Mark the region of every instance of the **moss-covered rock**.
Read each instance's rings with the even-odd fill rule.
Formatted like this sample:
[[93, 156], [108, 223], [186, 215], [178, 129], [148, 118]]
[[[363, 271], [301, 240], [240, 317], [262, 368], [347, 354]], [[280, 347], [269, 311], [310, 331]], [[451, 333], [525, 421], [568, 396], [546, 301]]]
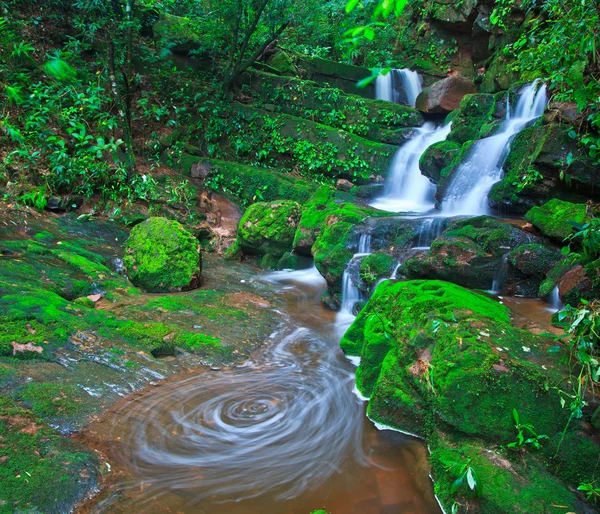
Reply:
[[61, 436], [28, 410], [21, 408], [5, 397], [0, 397], [0, 512], [42, 512], [53, 513], [70, 512], [96, 488], [100, 482], [101, 464], [97, 456], [82, 445]]
[[[504, 255], [521, 245], [538, 241], [535, 237], [516, 227], [484, 216], [450, 222], [446, 230], [434, 240], [428, 252], [414, 257], [406, 261], [400, 269], [400, 273], [409, 278], [425, 278], [445, 280], [472, 288], [489, 289], [494, 281], [501, 278], [503, 291], [511, 288], [514, 283], [524, 278], [518, 269], [512, 274], [507, 270], [502, 275], [503, 259]], [[537, 290], [538, 284], [528, 288], [533, 296]]]
[[419, 164], [422, 174], [426, 176], [436, 183], [440, 182], [442, 170], [448, 167], [454, 158], [459, 154], [461, 147], [458, 143], [451, 141], [441, 141], [428, 147], [419, 160]]
[[533, 207], [526, 213], [525, 218], [528, 222], [535, 226], [543, 235], [559, 242], [565, 241], [563, 240], [573, 233], [574, 228], [569, 222], [571, 221], [580, 224], [584, 223], [587, 218], [586, 204], [575, 204], [557, 199], [553, 199], [539, 207]]
[[378, 281], [384, 278], [389, 278], [393, 273], [396, 263], [392, 256], [386, 253], [376, 252], [365, 257], [361, 260], [359, 270], [362, 284], [367, 291], [371, 289]]
[[289, 174], [274, 170], [214, 159], [207, 159], [203, 158], [197, 160], [191, 171], [191, 176], [195, 178], [202, 178], [206, 186], [218, 192], [223, 192], [234, 197], [244, 206], [260, 201], [267, 202], [278, 200], [292, 200], [304, 204], [318, 188], [317, 184], [299, 178]]
[[[301, 211], [300, 206], [297, 202], [289, 201], [263, 202], [253, 204], [241, 218], [238, 231], [238, 240], [243, 252], [250, 254], [275, 258], [275, 264], [287, 252], [291, 250], [297, 226], [300, 220]], [[269, 261], [267, 267], [272, 267], [273, 263]]]
[[586, 153], [568, 134], [569, 126], [553, 123], [543, 125], [538, 125], [526, 128], [516, 135], [512, 142], [504, 167], [505, 174], [501, 181], [493, 186], [489, 195], [491, 206], [504, 211], [522, 215], [532, 207], [554, 198], [583, 202], [590, 197], [595, 197], [599, 179], [598, 170], [589, 160]]
[[199, 281], [202, 265], [200, 246], [199, 242], [177, 222], [168, 220], [164, 218], [150, 218], [132, 229], [125, 249], [124, 264], [128, 277], [138, 287], [148, 292], [174, 292], [193, 288], [197, 286]]
[[441, 80], [423, 89], [416, 99], [416, 108], [427, 113], [448, 113], [458, 108], [465, 95], [476, 93], [476, 87], [471, 81], [458, 76], [452, 76]]
[[462, 144], [468, 141], [475, 140], [480, 138], [480, 131], [483, 126], [493, 120], [496, 104], [496, 100], [493, 95], [483, 94], [469, 94], [463, 98], [456, 113], [452, 118], [452, 129], [446, 140]]
[[509, 257], [510, 264], [526, 275], [532, 276], [545, 277], [547, 273], [560, 259], [560, 255], [558, 251], [542, 244], [536, 243], [527, 243], [519, 246], [510, 252]]

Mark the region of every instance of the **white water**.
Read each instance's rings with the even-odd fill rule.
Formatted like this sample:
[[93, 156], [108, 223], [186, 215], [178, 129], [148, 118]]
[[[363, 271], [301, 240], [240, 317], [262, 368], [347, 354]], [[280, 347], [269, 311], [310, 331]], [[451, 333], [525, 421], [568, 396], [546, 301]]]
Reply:
[[336, 327], [336, 332], [340, 340], [355, 318], [353, 313], [355, 304], [361, 300], [361, 296], [358, 287], [353, 278], [353, 273], [356, 267], [360, 265], [360, 260], [364, 257], [370, 254], [370, 244], [371, 236], [368, 234], [361, 234], [359, 239], [358, 250], [347, 265], [343, 275], [342, 284], [342, 303], [340, 311], [337, 314], [335, 323]]
[[549, 309], [553, 312], [557, 312], [563, 309], [563, 304], [560, 298], [560, 295], [558, 286], [556, 286], [553, 290], [550, 297], [551, 309]]
[[500, 131], [495, 135], [477, 141], [471, 149], [466, 161], [458, 167], [450, 183], [441, 206], [442, 213], [447, 216], [464, 215], [478, 215], [489, 214], [488, 195], [493, 185], [501, 179], [503, 174], [503, 165], [508, 154], [511, 140], [520, 131], [543, 114], [547, 101], [546, 87], [537, 81], [522, 88], [519, 94], [519, 99], [516, 107], [512, 113], [509, 105], [507, 109], [507, 118], [504, 122]]
[[406, 69], [392, 69], [387, 74], [378, 76], [376, 80], [376, 95], [377, 99], [381, 99], [396, 103], [405, 103], [414, 107], [416, 102], [416, 98], [422, 90], [421, 79], [417, 72]]
[[419, 160], [428, 147], [435, 143], [445, 140], [451, 129], [451, 124], [439, 127], [430, 122], [415, 130], [415, 136], [404, 144], [395, 154], [389, 177], [386, 183], [384, 195], [375, 199], [369, 204], [373, 207], [390, 212], [425, 212], [435, 208], [435, 187], [428, 178], [422, 175], [419, 166]]

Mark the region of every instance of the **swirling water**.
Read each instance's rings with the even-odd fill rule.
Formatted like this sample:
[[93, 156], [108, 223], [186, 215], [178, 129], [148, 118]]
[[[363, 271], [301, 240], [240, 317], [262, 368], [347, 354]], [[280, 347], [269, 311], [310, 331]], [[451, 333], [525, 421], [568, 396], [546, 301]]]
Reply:
[[339, 350], [334, 317], [320, 305], [319, 299], [326, 286], [315, 268], [303, 271], [279, 272], [260, 277], [249, 285], [282, 300], [286, 320], [247, 362], [237, 367], [216, 371], [211, 370], [176, 378], [122, 405], [110, 419], [92, 428], [100, 439], [111, 441], [110, 459], [119, 477], [90, 512], [275, 513], [304, 513], [324, 507], [335, 513], [440, 513], [428, 475], [427, 453], [422, 442], [396, 432], [376, 430], [365, 417], [363, 401], [353, 394], [355, 369]]

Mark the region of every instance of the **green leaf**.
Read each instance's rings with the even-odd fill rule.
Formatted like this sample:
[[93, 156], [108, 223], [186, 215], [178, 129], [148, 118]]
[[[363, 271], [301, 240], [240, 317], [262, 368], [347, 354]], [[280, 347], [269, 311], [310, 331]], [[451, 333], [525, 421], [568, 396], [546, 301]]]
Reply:
[[52, 59], [44, 64], [43, 68], [46, 74], [60, 81], [69, 81], [76, 77], [76, 70], [70, 65], [62, 59]]
[[360, 0], [349, 0], [346, 5], [345, 10], [346, 13], [349, 13], [355, 9], [358, 4]]
[[464, 479], [464, 475], [455, 480], [455, 481], [452, 485], [450, 492], [452, 494], [456, 492], [460, 487], [462, 484]]
[[469, 487], [471, 490], [475, 490], [476, 486], [476, 480], [473, 473], [473, 468], [469, 467], [466, 474], [467, 478], [467, 482]]

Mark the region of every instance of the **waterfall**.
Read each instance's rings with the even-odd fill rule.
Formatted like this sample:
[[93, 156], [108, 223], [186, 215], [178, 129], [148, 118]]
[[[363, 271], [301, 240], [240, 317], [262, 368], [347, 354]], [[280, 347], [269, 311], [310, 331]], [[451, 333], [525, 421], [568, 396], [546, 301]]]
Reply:
[[546, 87], [537, 81], [522, 88], [519, 93], [517, 107], [511, 113], [510, 104], [507, 108], [507, 118], [497, 134], [478, 141], [472, 147], [465, 162], [459, 165], [449, 185], [441, 206], [442, 213], [449, 216], [460, 215], [480, 215], [489, 213], [488, 200], [488, 195], [493, 185], [502, 178], [504, 162], [508, 154], [510, 143], [513, 137], [520, 131], [543, 114], [547, 101]]
[[376, 98], [396, 103], [404, 103], [414, 107], [416, 102], [416, 98], [422, 90], [421, 83], [421, 79], [417, 72], [406, 69], [391, 69], [387, 74], [378, 76], [376, 80]]
[[336, 330], [340, 339], [355, 319], [354, 310], [355, 304], [361, 300], [361, 294], [353, 278], [354, 276], [359, 275], [359, 268], [361, 259], [371, 253], [370, 244], [371, 238], [370, 234], [361, 234], [359, 240], [358, 247], [358, 251], [352, 258], [347, 265], [343, 275], [342, 284], [342, 303], [341, 308], [336, 317]]
[[552, 291], [550, 298], [551, 308], [552, 311], [555, 312], [562, 310], [563, 306], [563, 304], [560, 298], [560, 295], [558, 286], [556, 286]]
[[509, 255], [507, 252], [502, 258], [499, 266], [496, 268], [492, 283], [491, 289], [489, 292], [496, 295], [500, 294], [502, 289], [502, 285], [506, 278], [508, 271], [508, 261]]
[[434, 239], [438, 237], [443, 229], [445, 228], [446, 220], [440, 217], [436, 217], [434, 218], [424, 218], [420, 228], [417, 244], [413, 249], [420, 250], [429, 249]]
[[427, 148], [433, 144], [444, 140], [450, 132], [451, 124], [439, 127], [429, 121], [415, 131], [415, 135], [401, 147], [395, 154], [389, 176], [386, 182], [384, 195], [373, 200], [370, 205], [376, 208], [391, 212], [423, 212], [433, 209], [435, 205], [435, 187], [428, 178], [422, 175], [419, 166], [419, 160]]

